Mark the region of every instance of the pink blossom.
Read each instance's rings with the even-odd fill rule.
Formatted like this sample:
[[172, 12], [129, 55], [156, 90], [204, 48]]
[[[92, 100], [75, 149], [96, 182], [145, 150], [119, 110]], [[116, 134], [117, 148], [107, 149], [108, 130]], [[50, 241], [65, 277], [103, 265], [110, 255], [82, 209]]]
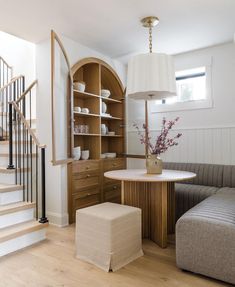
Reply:
[[179, 117], [178, 117], [171, 121], [167, 121], [165, 117], [163, 117], [162, 121], [162, 125], [160, 134], [156, 139], [154, 143], [150, 140], [152, 140], [149, 130], [144, 123], [142, 126], [145, 132], [141, 132], [137, 124], [133, 124], [133, 125], [137, 130], [138, 136], [139, 134], [141, 144], [143, 144], [147, 145], [148, 149], [148, 151], [152, 154], [161, 155], [159, 154], [163, 153], [168, 150], [169, 147], [176, 146], [178, 145], [177, 139], [178, 139], [183, 135], [179, 132], [175, 137], [171, 138], [167, 137], [170, 131], [179, 119]]

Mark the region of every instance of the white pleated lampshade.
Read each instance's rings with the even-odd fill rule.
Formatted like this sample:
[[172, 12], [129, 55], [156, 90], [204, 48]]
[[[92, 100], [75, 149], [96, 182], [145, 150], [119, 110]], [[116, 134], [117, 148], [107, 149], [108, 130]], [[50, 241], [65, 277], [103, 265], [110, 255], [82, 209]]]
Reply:
[[176, 91], [175, 72], [174, 66], [173, 57], [165, 54], [153, 53], [149, 53], [147, 54], [142, 54], [135, 56], [131, 58], [128, 64], [127, 91], [128, 96], [135, 99], [150, 100], [164, 99], [176, 95]]

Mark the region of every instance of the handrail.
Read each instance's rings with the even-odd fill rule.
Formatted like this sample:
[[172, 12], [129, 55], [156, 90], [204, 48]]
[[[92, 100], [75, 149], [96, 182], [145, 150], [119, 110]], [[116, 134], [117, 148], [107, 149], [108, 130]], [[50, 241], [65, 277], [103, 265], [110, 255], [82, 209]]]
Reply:
[[0, 60], [2, 60], [5, 65], [10, 69], [12, 69], [12, 65], [11, 67], [0, 55]]
[[[21, 105], [17, 105], [17, 101], [9, 101], [9, 121], [8, 119], [9, 127], [9, 160], [8, 169], [15, 169], [15, 184], [18, 184], [22, 186], [23, 194], [23, 200], [29, 202], [35, 202], [36, 204], [35, 212], [36, 218], [42, 224], [49, 222], [46, 216], [46, 170], [45, 151], [46, 145], [41, 144], [30, 125], [25, 118], [24, 113], [20, 109]], [[35, 151], [35, 161], [33, 161], [33, 154]], [[40, 154], [37, 152], [40, 147]], [[39, 199], [41, 200], [41, 204], [39, 204]], [[41, 166], [40, 173], [39, 171], [40, 165]], [[14, 146], [13, 143], [13, 137], [14, 139]], [[38, 195], [40, 190], [40, 196]], [[37, 180], [40, 179], [40, 182]]]
[[20, 79], [21, 78], [25, 77], [23, 76], [25, 75], [19, 75], [19, 76], [12, 78], [12, 80], [8, 83], [2, 87], [0, 88], [0, 92], [2, 92], [4, 90], [13, 83]]
[[15, 101], [17, 105], [27, 94], [34, 86], [35, 85], [38, 83], [38, 80], [36, 80], [31, 83], [31, 84], [19, 98]]
[[15, 110], [16, 110], [25, 126], [29, 133], [32, 137], [36, 145], [40, 148], [44, 148], [47, 146], [44, 144], [40, 144], [40, 143], [38, 139], [28, 123], [24, 117], [15, 101], [10, 102], [8, 103], [13, 105]]

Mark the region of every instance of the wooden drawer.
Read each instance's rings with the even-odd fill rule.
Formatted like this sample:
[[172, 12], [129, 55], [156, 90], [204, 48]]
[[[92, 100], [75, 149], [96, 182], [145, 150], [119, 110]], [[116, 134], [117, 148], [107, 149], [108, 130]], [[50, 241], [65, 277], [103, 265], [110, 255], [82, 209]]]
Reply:
[[94, 205], [100, 203], [100, 191], [96, 189], [91, 189], [81, 192], [80, 192], [77, 194], [73, 194], [72, 197], [72, 201], [73, 209], [72, 207], [73, 213], [73, 221], [75, 221], [76, 210], [82, 208]]
[[117, 184], [109, 186], [108, 186], [104, 188], [104, 201], [114, 202], [117, 203], [121, 203], [121, 184]]
[[[73, 193], [75, 193], [82, 189], [87, 188], [93, 186], [99, 186], [100, 182], [100, 172], [98, 171], [93, 171], [89, 172], [85, 172], [78, 174], [74, 174], [73, 177], [72, 182], [73, 180]], [[99, 190], [99, 187], [98, 188]]]
[[72, 171], [73, 175], [75, 173], [79, 173], [91, 171], [99, 170], [100, 166], [100, 161], [96, 160], [90, 160], [84, 161], [80, 160], [82, 161], [75, 161], [73, 162]]
[[123, 158], [116, 158], [114, 159], [107, 159], [103, 160], [103, 171], [105, 172], [111, 170], [125, 169], [125, 159]]

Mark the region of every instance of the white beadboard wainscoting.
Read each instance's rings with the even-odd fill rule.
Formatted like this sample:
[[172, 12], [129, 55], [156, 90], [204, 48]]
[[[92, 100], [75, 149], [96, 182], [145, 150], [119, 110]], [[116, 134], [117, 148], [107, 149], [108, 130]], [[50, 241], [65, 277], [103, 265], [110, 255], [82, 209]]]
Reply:
[[[221, 164], [230, 165], [235, 165], [235, 126], [222, 126], [218, 127], [203, 127], [189, 128], [173, 129], [172, 136], [176, 133], [182, 133], [182, 136], [179, 140], [179, 145], [171, 148], [163, 155], [161, 157], [164, 161], [175, 162], [205, 163]], [[130, 130], [132, 131], [128, 131], [128, 141], [127, 150], [129, 154], [144, 154], [144, 146], [140, 144], [138, 135], [136, 131]], [[135, 159], [128, 159], [128, 168], [143, 168], [145, 165], [145, 160]], [[160, 130], [151, 130], [154, 139], [157, 133], [159, 135]]]

